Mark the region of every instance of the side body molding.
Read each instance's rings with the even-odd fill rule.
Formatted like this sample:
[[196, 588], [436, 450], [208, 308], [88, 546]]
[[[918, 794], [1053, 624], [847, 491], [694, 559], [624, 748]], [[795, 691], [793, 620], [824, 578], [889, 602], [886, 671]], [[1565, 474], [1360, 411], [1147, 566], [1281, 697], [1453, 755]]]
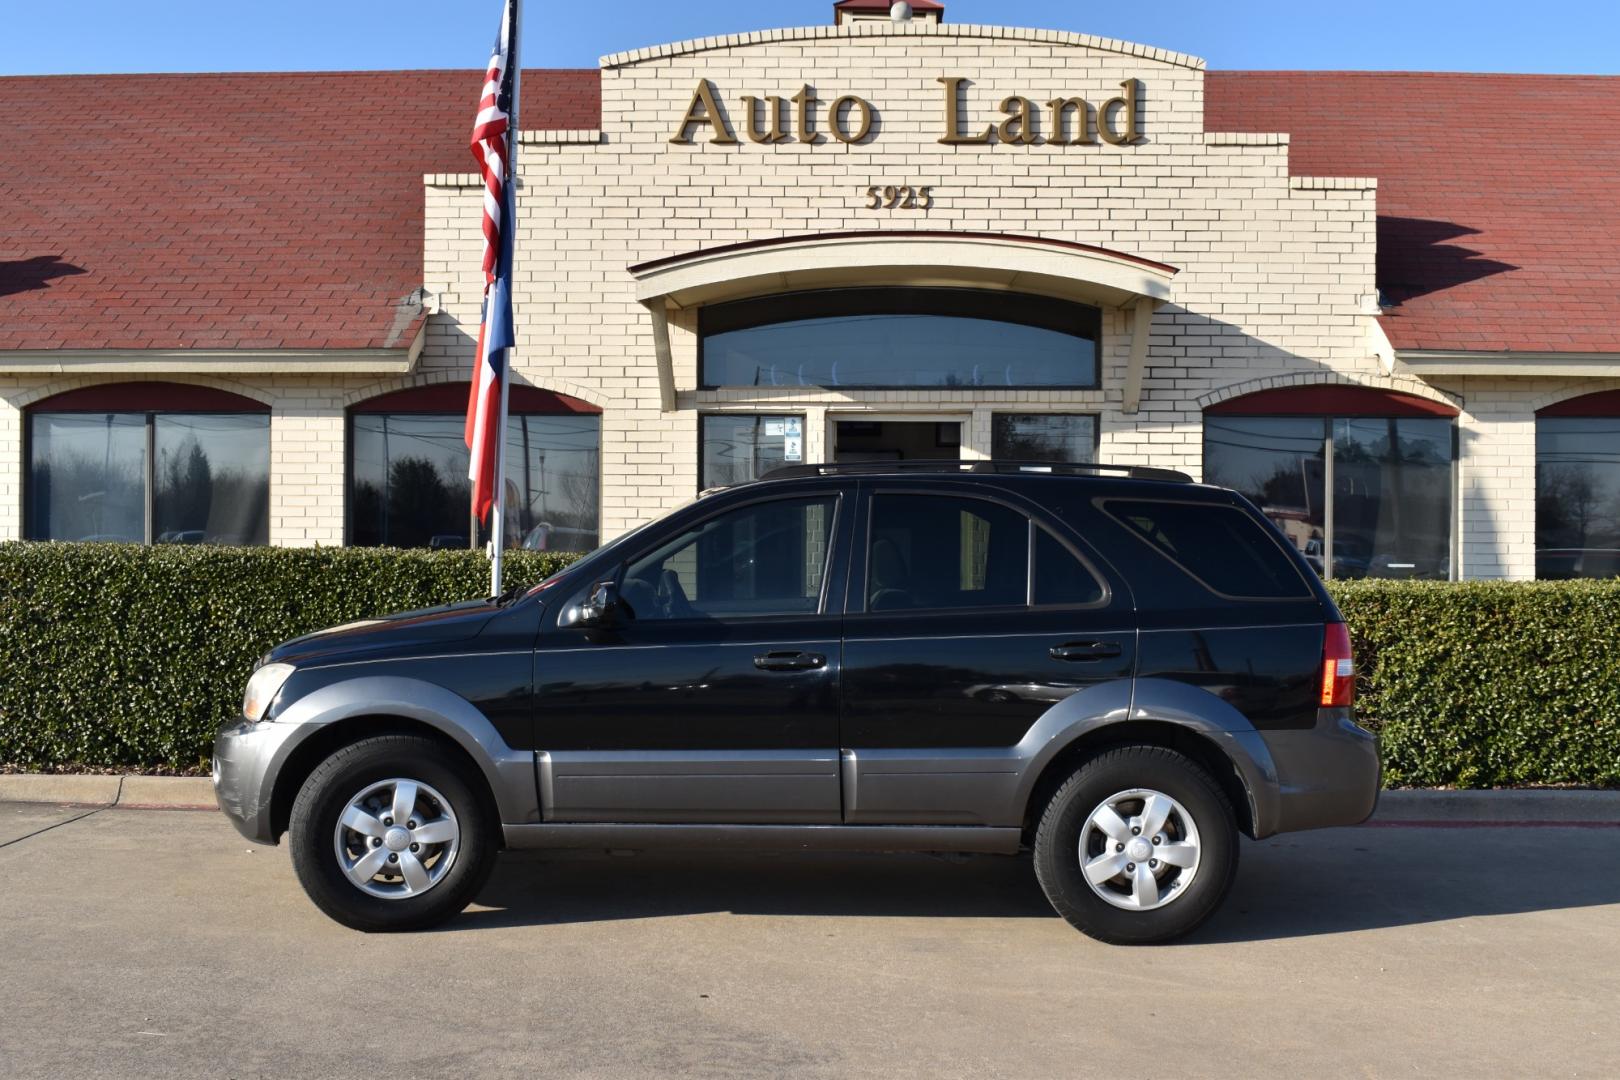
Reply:
[[306, 694], [277, 716], [275, 724], [299, 725], [300, 735], [282, 742], [265, 775], [275, 776], [296, 747], [325, 725], [359, 716], [398, 716], [424, 723], [456, 741], [478, 765], [491, 789], [503, 823], [531, 823], [540, 820], [533, 751], [510, 748], [482, 712], [460, 696], [436, 684], [404, 676], [369, 676], [334, 683]]
[[1035, 722], [1017, 744], [1009, 747], [949, 749], [861, 749], [844, 751], [842, 762], [846, 823], [864, 825], [935, 825], [1019, 827], [1041, 774], [1058, 755], [1089, 734], [1125, 721], [1154, 721], [1181, 726], [1212, 741], [1233, 764], [1246, 789], [1258, 836], [1275, 833], [1278, 816], [1277, 770], [1263, 738], [1235, 708], [1201, 688], [1165, 679], [1117, 679], [1081, 690], [1053, 706]]

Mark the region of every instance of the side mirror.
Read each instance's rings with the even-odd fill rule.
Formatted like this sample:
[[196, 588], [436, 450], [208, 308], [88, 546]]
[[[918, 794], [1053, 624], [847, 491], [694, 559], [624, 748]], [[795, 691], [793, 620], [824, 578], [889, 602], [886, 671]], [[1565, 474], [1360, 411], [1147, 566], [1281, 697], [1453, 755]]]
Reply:
[[592, 586], [585, 601], [564, 615], [567, 625], [600, 627], [610, 625], [620, 607], [617, 585], [611, 580], [599, 582]]

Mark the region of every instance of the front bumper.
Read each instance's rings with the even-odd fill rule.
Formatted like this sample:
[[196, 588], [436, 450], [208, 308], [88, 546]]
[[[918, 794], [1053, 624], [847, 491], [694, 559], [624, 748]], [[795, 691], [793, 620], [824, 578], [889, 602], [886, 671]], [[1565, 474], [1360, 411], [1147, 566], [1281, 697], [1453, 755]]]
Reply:
[[213, 754], [212, 775], [216, 799], [220, 808], [245, 838], [258, 843], [275, 844], [278, 840], [271, 812], [274, 766], [284, 759], [289, 740], [300, 730], [298, 725], [269, 722], [252, 723], [241, 717], [218, 730]]
[[1278, 787], [1276, 832], [1359, 824], [1372, 815], [1381, 789], [1381, 769], [1377, 736], [1355, 724], [1348, 708], [1319, 709], [1317, 726], [1301, 730], [1269, 730], [1260, 732], [1276, 766]]

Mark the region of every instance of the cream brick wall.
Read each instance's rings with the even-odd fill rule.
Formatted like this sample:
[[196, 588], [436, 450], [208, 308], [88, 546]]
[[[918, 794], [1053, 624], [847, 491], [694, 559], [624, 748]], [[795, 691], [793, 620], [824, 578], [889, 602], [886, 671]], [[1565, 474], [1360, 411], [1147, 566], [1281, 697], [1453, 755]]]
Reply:
[[[577, 394], [603, 407], [603, 533], [609, 537], [690, 496], [697, 484], [697, 411], [780, 409], [807, 414], [806, 457], [826, 457], [829, 419], [841, 415], [936, 415], [963, 419], [965, 456], [988, 454], [991, 414], [999, 409], [1098, 413], [1103, 458], [1200, 470], [1200, 395], [1281, 374], [1318, 373], [1359, 380], [1378, 378], [1364, 327], [1372, 305], [1375, 195], [1371, 180], [1291, 181], [1285, 137], [1203, 133], [1201, 63], [1169, 53], [1067, 35], [960, 26], [896, 28], [876, 25], [718, 39], [605, 59], [600, 142], [526, 142], [521, 151], [517, 371], [536, 385]], [[931, 390], [851, 393], [745, 389], [698, 391], [695, 318], [680, 312], [671, 327], [679, 410], [661, 413], [651, 329], [627, 268], [642, 261], [747, 240], [835, 230], [955, 230], [1021, 234], [1097, 245], [1177, 266], [1172, 302], [1156, 314], [1140, 413], [1121, 412], [1129, 324], [1120, 310], [1105, 310], [1100, 390], [1059, 392]], [[1076, 95], [1101, 103], [1128, 78], [1142, 79], [1141, 140], [1134, 146], [942, 146], [943, 76], [965, 77], [972, 122], [997, 118], [1000, 99], [1016, 92], [1039, 102]], [[736, 126], [742, 95], [790, 97], [804, 83], [816, 87], [825, 132], [827, 103], [845, 93], [865, 97], [877, 111], [872, 137], [864, 143], [759, 144], [711, 145], [700, 127], [691, 146], [669, 143], [699, 80], [707, 78]], [[442, 306], [423, 358], [428, 365], [464, 364], [478, 308], [479, 192], [466, 178], [437, 176], [427, 183], [426, 285]], [[863, 193], [867, 184], [931, 185], [936, 205], [926, 211], [869, 211]]]

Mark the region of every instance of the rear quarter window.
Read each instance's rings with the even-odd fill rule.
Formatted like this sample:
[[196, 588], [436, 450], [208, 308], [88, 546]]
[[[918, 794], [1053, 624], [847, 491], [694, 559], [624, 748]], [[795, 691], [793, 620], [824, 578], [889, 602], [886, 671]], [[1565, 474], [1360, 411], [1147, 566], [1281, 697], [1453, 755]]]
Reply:
[[1101, 509], [1124, 529], [1213, 592], [1228, 598], [1264, 600], [1311, 598], [1309, 586], [1267, 528], [1239, 508], [1212, 503], [1147, 500], [1106, 499], [1099, 502]]

